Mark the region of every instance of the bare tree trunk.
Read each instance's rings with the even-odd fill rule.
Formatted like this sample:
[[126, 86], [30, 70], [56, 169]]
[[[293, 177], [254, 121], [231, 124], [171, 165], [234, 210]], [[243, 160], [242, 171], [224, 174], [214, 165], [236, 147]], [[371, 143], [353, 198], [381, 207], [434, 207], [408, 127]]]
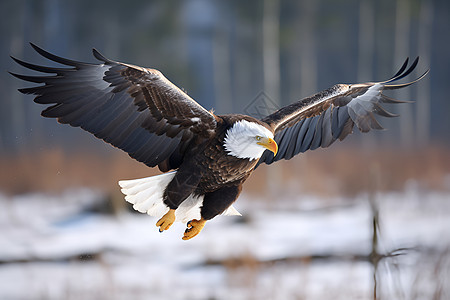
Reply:
[[[246, 101], [250, 101], [255, 96], [255, 91], [251, 91], [249, 87], [253, 83], [251, 79], [254, 75], [252, 67], [252, 59], [254, 59], [254, 54], [245, 48], [243, 40], [245, 37], [238, 36], [237, 42], [235, 43], [236, 45], [235, 53], [233, 61], [233, 67], [231, 80], [231, 84], [234, 88], [230, 91], [233, 99], [246, 99]], [[238, 111], [242, 111], [248, 102], [243, 103], [239, 103], [235, 101], [234, 104]]]
[[107, 18], [104, 22], [103, 26], [104, 30], [106, 43], [105, 48], [106, 49], [108, 49], [108, 56], [111, 57], [120, 57], [121, 55], [120, 50], [120, 42], [119, 37], [123, 35], [122, 34], [121, 32], [122, 28], [119, 23], [119, 21], [115, 18]]
[[[375, 45], [374, 41], [375, 37], [375, 28], [374, 5], [373, 1], [369, 0], [364, 0], [360, 2], [359, 13], [359, 18], [358, 51], [358, 65], [357, 82], [364, 82], [372, 79], [373, 73], [374, 49]], [[371, 134], [366, 136], [361, 140], [364, 148], [369, 149], [374, 148], [376, 141], [376, 135]]]
[[[2, 129], [8, 128], [5, 134], [5, 143], [10, 144], [5, 146], [15, 150], [20, 150], [30, 141], [26, 140], [25, 111], [24, 99], [26, 96], [17, 92], [18, 88], [23, 87], [23, 83], [17, 80], [13, 80], [10, 77], [11, 84], [11, 88], [8, 90], [10, 94], [9, 97], [5, 97], [7, 102], [9, 98], [9, 109], [8, 115], [6, 115], [9, 124]], [[29, 14], [32, 10], [31, 8], [32, 4], [30, 1], [26, 1], [20, 16], [15, 16], [24, 21], [20, 24], [24, 27], [17, 28], [13, 26], [12, 31], [9, 48], [10, 53], [13, 53], [15, 57], [24, 58], [25, 37], [24, 34], [25, 29], [30, 21]]]
[[317, 57], [316, 53], [315, 30], [316, 10], [318, 1], [312, 0], [301, 1], [301, 11], [302, 15], [299, 28], [300, 30], [300, 38], [301, 42], [300, 51], [301, 60], [300, 67], [300, 79], [301, 92], [302, 97], [314, 94], [317, 90]]
[[216, 106], [218, 112], [222, 114], [225, 113], [233, 113], [233, 106], [231, 88], [230, 54], [229, 52], [230, 46], [228, 33], [224, 31], [218, 31], [213, 38], [213, 65]]
[[[280, 107], [280, 61], [279, 38], [279, 24], [280, 4], [279, 0], [264, 0], [263, 15], [262, 25], [263, 33], [263, 63], [264, 85], [264, 89], [267, 94], [272, 100], [276, 106]], [[267, 183], [269, 189], [272, 193], [276, 193], [280, 182], [282, 173], [280, 167], [278, 166], [271, 169], [271, 172], [268, 172]]]
[[[432, 22], [434, 12], [433, 3], [431, 0], [423, 0], [420, 7], [418, 41], [418, 53], [421, 59], [421, 65], [426, 66], [430, 66], [431, 62], [430, 60], [431, 48]], [[423, 80], [417, 90], [417, 114], [416, 118], [417, 134], [417, 138], [419, 145], [423, 146], [429, 143], [430, 125], [430, 80]], [[417, 76], [420, 76], [423, 70], [417, 70]]]
[[[396, 72], [398, 68], [409, 54], [410, 18], [410, 2], [407, 0], [397, 0], [395, 32], [394, 65], [394, 72]], [[412, 146], [414, 139], [413, 113], [411, 105], [400, 105], [399, 110], [401, 115], [400, 122], [400, 140], [403, 146], [407, 147]], [[396, 91], [395, 98], [403, 100], [410, 100], [410, 89], [401, 89]]]
[[[318, 65], [316, 41], [316, 11], [320, 1], [310, 0], [306, 0], [304, 1], [298, 1], [296, 7], [299, 17], [297, 20], [295, 28], [298, 33], [298, 36], [294, 44], [295, 58], [293, 61], [296, 62], [291, 72], [292, 76], [295, 81], [291, 87], [293, 98], [289, 101], [295, 101], [313, 94], [317, 92], [318, 88]], [[303, 157], [292, 162], [300, 170], [306, 170], [310, 167], [308, 159], [310, 152], [306, 152], [301, 155]]]
[[374, 46], [375, 29], [374, 6], [373, 1], [368, 0], [364, 0], [360, 2], [359, 13], [359, 21], [358, 50], [358, 69], [357, 78], [358, 82], [362, 82], [367, 81], [372, 79], [373, 73]]
[[264, 0], [263, 17], [263, 46], [264, 88], [266, 92], [274, 101], [279, 103], [280, 99], [280, 61], [279, 38], [279, 21], [280, 5], [279, 0]]
[[295, 36], [293, 40], [292, 44], [289, 45], [289, 55], [288, 59], [289, 63], [286, 67], [288, 74], [287, 79], [289, 83], [288, 86], [289, 87], [287, 96], [286, 101], [290, 103], [297, 100], [302, 96], [301, 91], [300, 82], [301, 74], [300, 70], [302, 53], [299, 53], [299, 49], [301, 49], [302, 44], [301, 33], [302, 27], [302, 23], [303, 19], [301, 14], [302, 10], [302, 2], [298, 1], [295, 6], [295, 14], [299, 16], [295, 20], [293, 23], [293, 28], [295, 32]]

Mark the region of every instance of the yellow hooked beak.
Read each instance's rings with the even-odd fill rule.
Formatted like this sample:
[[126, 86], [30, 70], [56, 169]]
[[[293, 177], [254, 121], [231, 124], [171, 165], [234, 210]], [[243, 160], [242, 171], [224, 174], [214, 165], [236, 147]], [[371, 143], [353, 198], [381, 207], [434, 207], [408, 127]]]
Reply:
[[263, 137], [257, 142], [257, 144], [262, 146], [269, 150], [270, 151], [274, 153], [274, 156], [276, 156], [278, 150], [278, 146], [276, 142], [271, 138], [267, 138]]

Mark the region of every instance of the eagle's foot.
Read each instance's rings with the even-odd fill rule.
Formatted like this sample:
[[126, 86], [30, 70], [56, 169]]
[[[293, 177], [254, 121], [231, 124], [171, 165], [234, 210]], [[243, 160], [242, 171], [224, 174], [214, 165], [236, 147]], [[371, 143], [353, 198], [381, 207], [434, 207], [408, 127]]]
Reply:
[[206, 221], [206, 220], [202, 218], [199, 220], [192, 220], [187, 223], [187, 228], [184, 233], [183, 240], [188, 240], [194, 237], [199, 234], [205, 225]]
[[175, 216], [175, 209], [170, 209], [162, 218], [157, 221], [156, 226], [159, 227], [159, 232], [163, 232], [165, 230], [169, 229], [171, 225], [175, 222], [176, 217]]

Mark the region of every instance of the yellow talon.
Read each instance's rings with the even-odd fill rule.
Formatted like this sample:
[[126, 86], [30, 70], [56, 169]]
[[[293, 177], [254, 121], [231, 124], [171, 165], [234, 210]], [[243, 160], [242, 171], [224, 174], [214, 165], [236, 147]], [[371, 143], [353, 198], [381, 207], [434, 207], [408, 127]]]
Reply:
[[176, 218], [175, 215], [175, 209], [170, 209], [162, 218], [157, 221], [156, 226], [159, 227], [159, 231], [162, 232], [165, 230], [169, 229], [170, 227], [174, 222]]
[[205, 225], [206, 221], [206, 220], [202, 218], [199, 220], [192, 220], [187, 224], [187, 228], [182, 239], [184, 240], [188, 240], [194, 237], [199, 234]]

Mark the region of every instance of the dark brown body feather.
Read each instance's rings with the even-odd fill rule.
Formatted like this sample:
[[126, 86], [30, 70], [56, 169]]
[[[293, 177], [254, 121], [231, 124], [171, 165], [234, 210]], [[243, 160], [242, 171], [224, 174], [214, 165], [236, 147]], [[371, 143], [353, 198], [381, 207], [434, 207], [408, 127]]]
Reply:
[[243, 159], [228, 155], [224, 147], [224, 140], [226, 132], [234, 123], [243, 119], [259, 123], [262, 123], [256, 119], [242, 115], [220, 115], [221, 121], [218, 125], [217, 133], [215, 137], [202, 146], [203, 149], [193, 156], [193, 160], [201, 169], [201, 173], [204, 174], [196, 192], [200, 194], [213, 191], [225, 185], [233, 184], [238, 181], [243, 181], [250, 175], [257, 163], [257, 160]]
[[252, 172], [257, 164], [258, 160], [243, 159], [228, 155], [224, 147], [224, 140], [227, 130], [236, 122], [243, 119], [261, 124], [263, 123], [251, 117], [237, 114], [235, 115], [223, 115], [217, 117], [218, 122], [215, 136], [199, 145], [189, 148], [184, 157], [183, 162], [178, 169], [173, 181], [168, 185], [164, 195], [164, 200], [167, 206], [171, 208], [176, 209], [190, 194], [201, 195], [205, 196], [201, 210], [202, 218], [210, 219], [221, 213], [231, 205], [237, 198], [242, 188], [242, 185]]

